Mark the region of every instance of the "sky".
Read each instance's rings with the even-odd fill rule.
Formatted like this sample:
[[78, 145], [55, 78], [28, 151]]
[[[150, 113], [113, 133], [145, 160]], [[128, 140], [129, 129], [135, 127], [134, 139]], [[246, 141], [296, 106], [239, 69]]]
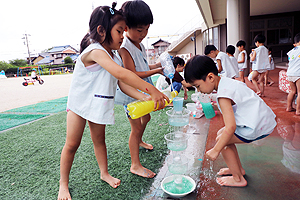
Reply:
[[[106, 5], [111, 6], [113, 0], [55, 0], [48, 1], [42, 0], [10, 0], [10, 1], [0, 1], [0, 61], [8, 62], [9, 60], [20, 59], [25, 59], [28, 55], [28, 49], [24, 38], [26, 33], [28, 37], [29, 50], [31, 55], [36, 55], [52, 47], [57, 46], [70, 45], [75, 48], [79, 49], [80, 41], [89, 29], [88, 25], [93, 6], [94, 7]], [[154, 19], [153, 23], [150, 27], [147, 37], [143, 41], [144, 46], [150, 48], [152, 44], [160, 39], [170, 42], [178, 39], [184, 33], [195, 28], [201, 26], [202, 17], [195, 0], [176, 1], [172, 0], [144, 0], [149, 6], [153, 14]], [[117, 0], [117, 4], [116, 9], [119, 9], [126, 0]]]

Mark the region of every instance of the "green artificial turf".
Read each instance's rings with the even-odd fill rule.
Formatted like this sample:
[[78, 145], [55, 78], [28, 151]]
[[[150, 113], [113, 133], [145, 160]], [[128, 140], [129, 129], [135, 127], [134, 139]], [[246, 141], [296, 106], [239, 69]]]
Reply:
[[9, 114], [0, 114], [0, 131], [2, 131], [19, 125], [24, 124], [31, 121], [47, 116], [49, 114], [11, 114], [7, 113]]
[[67, 97], [61, 97], [63, 98], [56, 99], [49, 101], [47, 101], [31, 105], [13, 109], [5, 111], [6, 112], [10, 112], [32, 113], [55, 113], [66, 110]]
[[[66, 112], [60, 112], [37, 121], [0, 133], [0, 199], [56, 199], [58, 193], [60, 173], [59, 169], [60, 161], [60, 155], [65, 141], [66, 131]], [[73, 200], [107, 200], [130, 200], [141, 199], [148, 191], [154, 179], [143, 178], [130, 173], [130, 154], [128, 146], [128, 140], [130, 132], [130, 125], [122, 107], [123, 106], [115, 105], [115, 125], [108, 125], [106, 128], [106, 141], [108, 157], [108, 168], [111, 175], [121, 180], [121, 184], [116, 190], [100, 179], [100, 171], [94, 153], [92, 141], [90, 135], [88, 126], [86, 126], [82, 139], [81, 144], [75, 156], [70, 175], [70, 182], [69, 187]], [[151, 151], [140, 148], [140, 158], [142, 165], [151, 170], [158, 173], [169, 151], [165, 142], [164, 135], [170, 132], [167, 116], [165, 113], [168, 108], [151, 113], [151, 119], [144, 133], [143, 140], [153, 145], [155, 150]], [[184, 96], [182, 91], [179, 96]]]

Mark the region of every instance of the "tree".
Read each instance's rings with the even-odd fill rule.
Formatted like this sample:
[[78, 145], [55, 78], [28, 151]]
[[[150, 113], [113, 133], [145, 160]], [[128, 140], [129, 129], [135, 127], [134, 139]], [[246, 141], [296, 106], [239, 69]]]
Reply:
[[73, 59], [72, 61], [71, 56], [70, 58], [69, 56], [65, 58], [64, 61], [65, 64], [69, 64], [73, 63]]
[[10, 68], [12, 67], [12, 65], [8, 63], [7, 63], [4, 61], [0, 61], [0, 71], [4, 70], [5, 71]]
[[13, 59], [15, 60], [11, 60], [8, 62], [12, 65], [17, 66], [27, 66], [27, 60], [23, 59]]

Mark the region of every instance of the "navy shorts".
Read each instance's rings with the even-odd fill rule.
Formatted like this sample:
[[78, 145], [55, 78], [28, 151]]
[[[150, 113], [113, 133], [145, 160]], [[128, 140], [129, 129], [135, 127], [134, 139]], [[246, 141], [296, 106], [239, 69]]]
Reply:
[[270, 134], [263, 135], [253, 140], [249, 140], [244, 138], [240, 136], [235, 133], [234, 134], [235, 136], [242, 141], [246, 143], [250, 143], [257, 140], [262, 139], [268, 136]]

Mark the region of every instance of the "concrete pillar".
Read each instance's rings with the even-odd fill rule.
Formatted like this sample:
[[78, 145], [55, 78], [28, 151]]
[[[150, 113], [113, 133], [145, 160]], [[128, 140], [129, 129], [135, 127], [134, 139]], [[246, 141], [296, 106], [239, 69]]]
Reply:
[[[250, 30], [250, 0], [227, 0], [227, 46], [231, 45], [235, 46], [238, 40], [243, 40], [247, 43], [246, 48], [248, 49], [250, 45], [250, 34], [249, 36]], [[237, 58], [238, 53], [237, 49], [235, 55]], [[249, 52], [249, 50], [246, 51]]]
[[[240, 40], [244, 40], [246, 43], [246, 50], [249, 56], [250, 52], [250, 43], [253, 41], [250, 41], [250, 0], [227, 0], [227, 46], [230, 45], [236, 46], [236, 43]], [[248, 70], [244, 72], [246, 76], [249, 72], [249, 68], [250, 64], [248, 58]], [[239, 51], [236, 48], [235, 55], [234, 55], [237, 59]]]

